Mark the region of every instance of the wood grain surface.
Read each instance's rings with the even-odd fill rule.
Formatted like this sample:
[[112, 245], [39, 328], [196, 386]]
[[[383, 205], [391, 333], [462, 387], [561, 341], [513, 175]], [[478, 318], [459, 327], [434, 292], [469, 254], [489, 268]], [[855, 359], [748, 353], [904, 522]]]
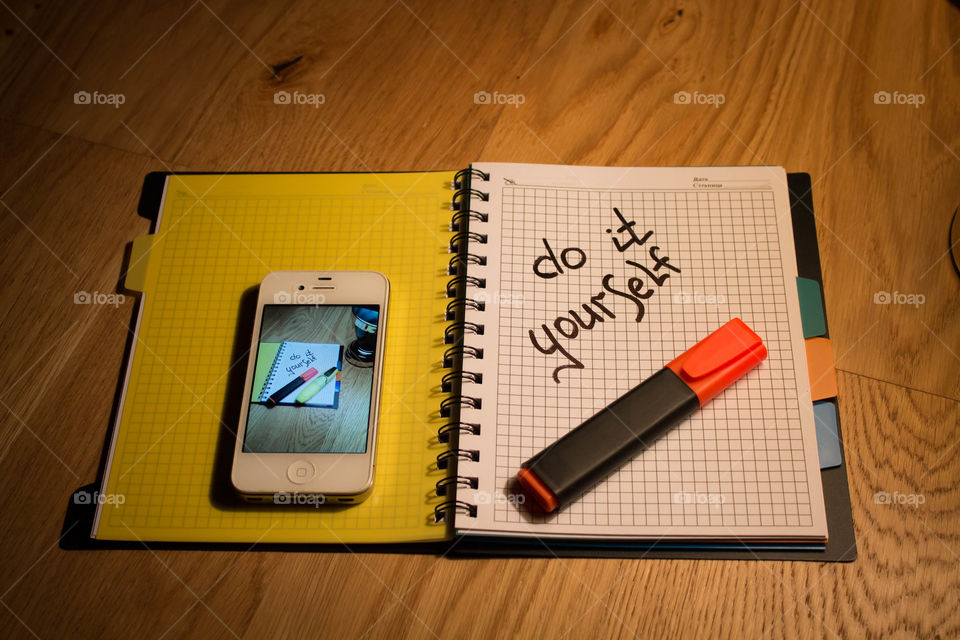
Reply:
[[[960, 202], [960, 8], [948, 0], [713, 2], [433, 2], [410, 0], [345, 3], [179, 0], [167, 3], [0, 1], [0, 354], [0, 475], [8, 492], [0, 525], [0, 626], [5, 637], [250, 637], [690, 637], [954, 637], [960, 635], [960, 496], [960, 281], [947, 255], [950, 218]], [[469, 559], [337, 549], [330, 552], [64, 551], [57, 544], [69, 495], [96, 475], [133, 312], [131, 298], [101, 297], [102, 304], [76, 304], [77, 293], [117, 295], [126, 243], [149, 228], [135, 213], [143, 175], [153, 170], [338, 171], [453, 169], [477, 160], [610, 165], [708, 165], [768, 163], [811, 173], [859, 556], [854, 564], [523, 558]], [[280, 91], [313, 102], [278, 104]]]

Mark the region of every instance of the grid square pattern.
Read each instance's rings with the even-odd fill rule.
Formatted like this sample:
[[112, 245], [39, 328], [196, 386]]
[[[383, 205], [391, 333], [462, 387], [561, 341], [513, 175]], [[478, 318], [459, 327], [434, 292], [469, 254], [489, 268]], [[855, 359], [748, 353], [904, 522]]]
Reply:
[[[550, 519], [554, 525], [661, 527], [711, 526], [767, 526], [808, 527], [813, 525], [784, 279], [781, 250], [772, 190], [718, 191], [605, 190], [504, 186], [501, 193], [499, 290], [520, 304], [500, 305], [496, 440], [496, 487], [506, 487], [521, 464], [658, 370], [729, 319], [739, 316], [762, 337], [768, 350], [768, 360], [575, 503]], [[607, 292], [603, 302], [614, 314], [570, 339], [558, 334], [553, 321], [581, 308], [600, 292], [605, 274], [613, 274], [612, 285], [623, 292], [630, 277], [639, 276], [654, 293], [643, 302], [644, 316], [637, 322], [638, 304]], [[531, 274], [532, 261], [546, 252], [542, 239], [547, 238], [558, 259], [567, 247], [581, 248], [587, 259], [581, 268], [567, 268], [559, 276], [545, 280]], [[532, 348], [528, 332], [531, 328], [546, 345], [544, 325], [585, 368], [560, 370], [558, 385], [551, 376], [555, 367], [571, 361], [560, 353], [545, 355]], [[653, 269], [652, 245], [678, 269], [659, 287], [626, 259]], [[612, 210], [616, 207], [639, 235], [654, 231], [645, 244], [618, 252], [611, 238], [630, 239]], [[495, 522], [528, 522], [530, 516], [501, 501], [493, 506]], [[569, 253], [571, 267], [579, 262], [575, 253]]]
[[[429, 521], [436, 498], [429, 496], [443, 472], [435, 469], [435, 456], [446, 447], [435, 441], [439, 420], [437, 388], [443, 349], [445, 267], [448, 261], [450, 172], [427, 173], [226, 175], [177, 176], [168, 180], [162, 214], [144, 272], [144, 307], [107, 481], [107, 492], [126, 496], [123, 506], [103, 508], [97, 538], [219, 542], [364, 542], [436, 540], [448, 537], [448, 530]], [[229, 477], [215, 478], [215, 458], [225, 404], [229, 369], [246, 366], [245, 358], [231, 363], [241, 295], [272, 270], [379, 270], [391, 281], [391, 295], [386, 340], [376, 475], [374, 493], [361, 504], [339, 511], [272, 507], [223, 507], [211, 498], [211, 482], [229, 483]], [[222, 425], [233, 433], [238, 425]]]

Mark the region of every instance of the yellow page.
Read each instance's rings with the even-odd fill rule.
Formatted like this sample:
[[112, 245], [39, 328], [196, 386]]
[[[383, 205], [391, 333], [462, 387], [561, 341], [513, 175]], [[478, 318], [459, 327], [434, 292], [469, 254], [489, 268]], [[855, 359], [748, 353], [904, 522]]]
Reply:
[[[93, 536], [99, 539], [210, 542], [405, 542], [446, 540], [451, 530], [432, 521], [435, 484], [445, 473], [436, 469], [435, 458], [446, 447], [438, 442], [440, 389], [448, 251], [452, 172], [370, 174], [185, 175], [168, 177], [157, 232], [135, 241], [126, 285], [143, 291], [141, 313], [106, 472], [104, 494], [124, 497], [100, 505]], [[245, 367], [250, 335], [237, 335], [242, 297], [272, 270], [377, 270], [387, 275], [391, 288], [374, 492], [365, 502], [350, 507], [307, 507], [257, 506], [242, 503], [230, 492], [230, 468], [236, 424], [221, 423], [240, 402], [227, 385]]]

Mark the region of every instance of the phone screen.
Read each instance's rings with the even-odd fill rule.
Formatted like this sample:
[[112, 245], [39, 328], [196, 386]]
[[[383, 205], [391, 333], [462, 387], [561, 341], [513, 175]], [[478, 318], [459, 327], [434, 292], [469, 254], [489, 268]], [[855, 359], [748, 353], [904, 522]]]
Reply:
[[317, 453], [366, 454], [374, 375], [380, 309], [379, 305], [345, 305], [271, 304], [263, 307], [243, 450], [252, 453]]

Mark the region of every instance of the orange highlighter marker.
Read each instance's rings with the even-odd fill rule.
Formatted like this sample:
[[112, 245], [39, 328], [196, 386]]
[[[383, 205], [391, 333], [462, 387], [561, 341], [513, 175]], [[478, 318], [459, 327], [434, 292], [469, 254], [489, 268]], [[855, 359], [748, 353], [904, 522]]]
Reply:
[[662, 369], [523, 464], [517, 476], [520, 485], [546, 512], [552, 512], [576, 499], [631, 459], [663, 433], [683, 420], [759, 364], [768, 355], [761, 338], [738, 318], [734, 318], [669, 363]]

